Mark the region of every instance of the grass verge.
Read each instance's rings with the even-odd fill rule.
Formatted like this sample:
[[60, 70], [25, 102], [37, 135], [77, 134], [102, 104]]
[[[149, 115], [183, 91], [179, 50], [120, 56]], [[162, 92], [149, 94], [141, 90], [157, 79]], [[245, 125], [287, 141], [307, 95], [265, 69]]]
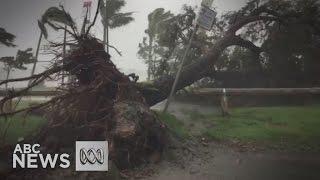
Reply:
[[185, 138], [189, 136], [187, 129], [185, 127], [183, 122], [177, 119], [174, 115], [166, 113], [158, 112], [156, 112], [156, 113], [159, 118], [169, 129], [171, 131], [176, 135], [179, 137], [184, 138]]
[[[46, 122], [44, 118], [37, 116], [30, 115], [25, 117], [20, 114], [18, 114], [13, 116], [6, 119], [2, 118], [0, 118], [0, 136], [3, 141], [7, 144], [15, 144], [18, 140], [20, 138], [24, 138], [28, 136], [32, 135], [38, 131]], [[4, 136], [5, 131], [6, 131], [6, 135]]]
[[[256, 142], [274, 146], [282, 147], [283, 146], [292, 149], [306, 149], [304, 150], [313, 149], [320, 150], [320, 129], [319, 131], [320, 123], [320, 106], [315, 106], [311, 107], [272, 107], [250, 108], [239, 108], [232, 110], [230, 117], [222, 117], [217, 114], [207, 115], [205, 116], [201, 115], [202, 121], [206, 123], [211, 124], [211, 128], [204, 129], [202, 133], [210, 138], [222, 140], [238, 140], [244, 142]], [[195, 117], [194, 113], [189, 116]]]

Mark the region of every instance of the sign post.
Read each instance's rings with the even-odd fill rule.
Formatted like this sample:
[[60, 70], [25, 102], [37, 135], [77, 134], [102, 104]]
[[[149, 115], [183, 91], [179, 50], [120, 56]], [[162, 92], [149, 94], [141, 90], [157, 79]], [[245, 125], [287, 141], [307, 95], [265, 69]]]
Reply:
[[215, 11], [206, 6], [202, 6], [200, 10], [199, 15], [197, 20], [197, 24], [202, 27], [202, 28], [206, 30], [210, 30], [211, 29], [214, 22], [215, 18], [217, 14]]
[[166, 102], [165, 106], [163, 110], [164, 114], [166, 112], [169, 106], [173, 96], [176, 90], [181, 73], [185, 62], [185, 60], [191, 47], [193, 39], [197, 32], [199, 28], [200, 27], [207, 30], [210, 30], [213, 24], [216, 14], [216, 12], [212, 10], [208, 7], [205, 5], [212, 5], [213, 0], [205, 0], [202, 2], [202, 6], [198, 16], [197, 22], [188, 44], [187, 46], [177, 73], [169, 96]]
[[175, 94], [176, 87], [178, 83], [181, 73], [182, 70], [185, 62], [186, 57], [188, 54], [189, 50], [191, 47], [192, 41], [199, 27], [197, 24], [196, 26], [189, 41], [189, 43], [186, 49], [181, 63], [179, 67], [178, 71], [176, 75], [175, 82], [174, 80], [173, 86], [171, 90], [170, 94], [166, 102], [163, 112], [165, 113], [167, 110], [172, 99], [174, 92]]

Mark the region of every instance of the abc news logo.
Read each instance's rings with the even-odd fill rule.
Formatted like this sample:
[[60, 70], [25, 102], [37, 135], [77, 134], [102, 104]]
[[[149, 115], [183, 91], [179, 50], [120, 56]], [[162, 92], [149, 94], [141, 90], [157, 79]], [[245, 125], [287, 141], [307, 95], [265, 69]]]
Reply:
[[[22, 144], [24, 145], [17, 144], [13, 153], [13, 168], [25, 168], [29, 169], [33, 168], [48, 168], [46, 167], [54, 168], [58, 167], [63, 168], [69, 168], [70, 166], [69, 154], [65, 153], [61, 154], [42, 154], [40, 151], [40, 144], [33, 144], [35, 145], [27, 144]], [[76, 171], [108, 171], [108, 141], [76, 141], [76, 151], [75, 155], [76, 165]]]
[[76, 171], [107, 171], [108, 169], [108, 142], [106, 141], [77, 141], [76, 144]]

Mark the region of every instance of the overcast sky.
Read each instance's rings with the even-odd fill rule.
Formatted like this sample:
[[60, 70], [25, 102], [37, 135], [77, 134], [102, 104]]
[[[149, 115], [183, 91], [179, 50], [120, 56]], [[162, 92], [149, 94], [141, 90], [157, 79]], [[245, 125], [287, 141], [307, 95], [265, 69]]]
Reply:
[[[110, 44], [116, 47], [122, 51], [123, 55], [122, 58], [111, 49], [112, 60], [123, 73], [131, 73], [133, 72], [139, 75], [143, 81], [146, 77], [146, 66], [141, 59], [137, 57], [138, 44], [142, 41], [143, 36], [148, 23], [147, 18], [148, 14], [157, 8], [161, 7], [174, 13], [179, 13], [184, 3], [185, 4], [195, 6], [199, 6], [202, 0], [127, 0], [127, 4], [121, 11], [126, 12], [132, 11], [135, 12], [133, 16], [135, 21], [126, 26], [116, 29], [110, 31]], [[56, 6], [60, 3], [64, 4], [66, 10], [70, 12], [77, 22], [81, 22], [83, 14], [82, 6], [83, 0], [1, 0], [0, 11], [0, 26], [16, 36], [15, 44], [17, 45], [17, 48], [7, 48], [0, 45], [0, 57], [5, 56], [11, 56], [16, 54], [17, 49], [24, 49], [32, 46], [35, 49], [39, 36], [40, 31], [37, 25], [37, 21], [46, 9], [51, 6]], [[243, 6], [246, 0], [215, 0], [214, 5], [217, 9], [219, 13], [237, 9]], [[96, 25], [91, 32], [98, 38], [103, 38], [103, 30], [99, 18]], [[19, 77], [28, 75], [30, 71], [17, 71], [13, 73], [12, 77]], [[93, 17], [95, 11], [97, 0], [93, 0], [92, 15]], [[46, 64], [42, 63], [38, 67], [36, 72], [41, 72]], [[46, 60], [45, 56], [41, 55], [38, 60]], [[0, 79], [4, 79], [2, 75]], [[0, 71], [3, 71], [2, 67]]]

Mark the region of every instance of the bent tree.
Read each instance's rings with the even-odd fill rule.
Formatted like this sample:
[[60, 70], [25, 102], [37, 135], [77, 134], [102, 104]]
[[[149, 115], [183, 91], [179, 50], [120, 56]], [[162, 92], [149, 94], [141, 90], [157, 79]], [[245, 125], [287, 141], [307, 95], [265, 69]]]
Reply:
[[[95, 23], [100, 7], [100, 0], [97, 9], [94, 19], [90, 25], [83, 24], [80, 34], [71, 16], [62, 8], [49, 8], [39, 23], [41, 29], [45, 35], [47, 25], [54, 29], [66, 31], [73, 38], [66, 43], [72, 49], [63, 59], [61, 54], [57, 54], [57, 62], [43, 72], [29, 77], [5, 80], [0, 85], [20, 81], [31, 80], [30, 85], [23, 89], [11, 92], [0, 101], [1, 109], [6, 101], [23, 95], [32, 88], [48, 78], [57, 79], [60, 72], [65, 71], [76, 77], [76, 81], [71, 82], [65, 87], [59, 87], [60, 94], [47, 102], [11, 112], [2, 112], [0, 116], [11, 116], [17, 113], [24, 112], [32, 113], [39, 109], [44, 111], [48, 122], [36, 137], [28, 141], [35, 141], [40, 142], [46, 151], [53, 152], [68, 148], [77, 140], [108, 140], [111, 160], [120, 168], [127, 168], [148, 161], [148, 157], [155, 153], [161, 153], [167, 141], [165, 127], [156, 117], [154, 113], [150, 111], [149, 107], [167, 98], [174, 80], [175, 75], [166, 75], [158, 78], [148, 84], [138, 83], [119, 71], [110, 59], [110, 55], [104, 51], [103, 42], [90, 35], [90, 30]], [[177, 86], [177, 90], [188, 86], [205, 77], [214, 76], [214, 66], [218, 59], [227, 48], [233, 46], [239, 46], [249, 49], [260, 58], [264, 57], [264, 49], [258, 46], [258, 41], [269, 36], [269, 27], [274, 26], [282, 27], [294, 23], [301, 23], [311, 27], [315, 32], [319, 32], [320, 27], [319, 18], [319, 4], [314, 0], [252, 0], [238, 11], [226, 13], [217, 19], [212, 31], [215, 35], [212, 47], [203, 56], [184, 67]], [[51, 42], [52, 48], [60, 47], [64, 44], [56, 42]], [[65, 171], [59, 176], [68, 176], [73, 172]]]

